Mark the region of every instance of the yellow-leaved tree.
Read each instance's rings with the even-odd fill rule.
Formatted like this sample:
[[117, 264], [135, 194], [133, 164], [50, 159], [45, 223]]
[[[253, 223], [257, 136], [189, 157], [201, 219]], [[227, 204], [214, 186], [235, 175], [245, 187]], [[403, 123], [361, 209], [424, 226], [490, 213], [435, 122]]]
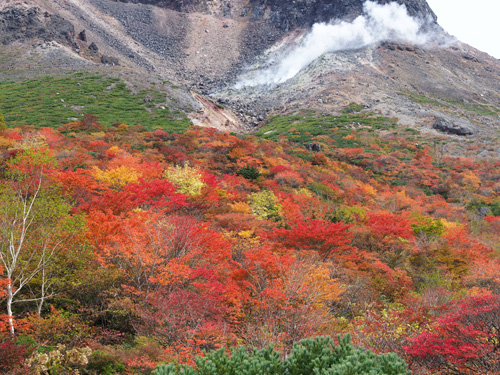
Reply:
[[173, 184], [178, 186], [177, 192], [185, 194], [189, 196], [197, 196], [201, 195], [202, 189], [206, 184], [202, 181], [202, 175], [200, 170], [195, 167], [190, 167], [187, 163], [183, 166], [176, 166], [172, 168], [166, 169], [163, 176]]
[[254, 215], [260, 220], [268, 220], [277, 221], [281, 220], [281, 206], [278, 202], [278, 199], [275, 195], [271, 190], [265, 190], [250, 194], [249, 199], [250, 206]]
[[94, 167], [92, 173], [94, 179], [100, 182], [103, 182], [109, 185], [111, 189], [115, 190], [119, 190], [131, 183], [137, 182], [139, 177], [141, 177], [140, 173], [139, 173], [133, 168], [125, 166], [121, 166], [114, 169], [106, 170], [104, 171], [97, 167]]

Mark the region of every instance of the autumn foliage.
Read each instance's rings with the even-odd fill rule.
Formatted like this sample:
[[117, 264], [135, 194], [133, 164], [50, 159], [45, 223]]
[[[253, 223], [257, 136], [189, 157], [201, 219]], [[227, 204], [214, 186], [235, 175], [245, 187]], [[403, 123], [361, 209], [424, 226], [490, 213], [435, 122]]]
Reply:
[[436, 321], [431, 332], [424, 332], [414, 337], [409, 338], [410, 345], [404, 348], [416, 362], [431, 370], [445, 369], [451, 373], [472, 374], [497, 374], [500, 370], [500, 357], [498, 353], [500, 329], [500, 298], [496, 295], [481, 295], [453, 302], [449, 312]]
[[[67, 210], [64, 218], [79, 219], [79, 230], [46, 266], [33, 265], [33, 258], [24, 257], [22, 267], [38, 270], [18, 297], [26, 302], [15, 304], [13, 314], [18, 328], [30, 323], [11, 336], [5, 315], [0, 315], [0, 351], [2, 371], [30, 371], [29, 364], [45, 359], [38, 354], [57, 350], [56, 345], [66, 345], [59, 353], [81, 353], [88, 346], [88, 363], [78, 365], [90, 374], [104, 372], [150, 373], [158, 362], [193, 365], [195, 356], [211, 350], [224, 351], [242, 344], [259, 350], [272, 346], [281, 353], [290, 354], [298, 341], [320, 335], [352, 334], [353, 342], [377, 353], [397, 352], [417, 374], [494, 374], [499, 372], [498, 351], [500, 275], [498, 252], [499, 163], [494, 162], [474, 163], [467, 159], [441, 158], [436, 165], [431, 147], [415, 148], [412, 141], [400, 135], [376, 135], [360, 128], [342, 140], [357, 147], [344, 147], [322, 135], [313, 139], [322, 146], [319, 154], [284, 136], [278, 142], [193, 127], [182, 134], [122, 126], [105, 128], [90, 116], [57, 130], [11, 129], [0, 131], [2, 192], [17, 181], [7, 171], [15, 160], [24, 160], [15, 167], [27, 172], [36, 166], [32, 155], [42, 151], [51, 167], [44, 180]], [[0, 266], [0, 306], [5, 314], [7, 284], [4, 261]], [[72, 229], [55, 216], [52, 225], [66, 235]], [[44, 305], [37, 310], [42, 285], [46, 285]], [[45, 232], [32, 233], [36, 243], [43, 243]], [[46, 207], [40, 207], [40, 215], [51, 211]], [[360, 144], [362, 139], [371, 139], [374, 143]], [[8, 256], [2, 242], [3, 259]]]

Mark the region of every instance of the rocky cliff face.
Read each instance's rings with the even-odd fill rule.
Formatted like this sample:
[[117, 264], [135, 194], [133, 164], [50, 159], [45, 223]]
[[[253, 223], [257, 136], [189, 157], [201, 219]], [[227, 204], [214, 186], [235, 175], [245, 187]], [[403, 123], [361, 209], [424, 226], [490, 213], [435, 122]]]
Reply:
[[[220, 1], [214, 0], [210, 1], [200, 0], [120, 0], [124, 2], [147, 4], [182, 12], [199, 12], [213, 14], [230, 18], [249, 17], [253, 19], [265, 19], [271, 21], [282, 31], [287, 31], [297, 28], [307, 28], [318, 22], [325, 22], [335, 19], [350, 17], [361, 13], [365, 0], [295, 0], [291, 1], [283, 0], [226, 0]], [[397, 2], [406, 6], [410, 15], [436, 20], [435, 15], [425, 0], [397, 0]], [[381, 4], [385, 4], [395, 0], [373, 0]]]
[[17, 40], [29, 40], [35, 38], [41, 39], [45, 41], [50, 41], [54, 40], [60, 43], [76, 47], [74, 42], [75, 38], [75, 30], [73, 24], [58, 15], [49, 14], [48, 12], [42, 12], [40, 8], [34, 7], [28, 9], [13, 7], [0, 12], [0, 41], [5, 45]]
[[[41, 39], [45, 41], [54, 40], [77, 51], [87, 51], [88, 46], [79, 42], [74, 35], [86, 29], [90, 42], [94, 42], [104, 54], [114, 55], [126, 64], [137, 65], [151, 72], [161, 70], [161, 65], [167, 65], [179, 78], [199, 84], [212, 86], [234, 80], [243, 66], [251, 63], [267, 49], [291, 33], [300, 34], [300, 30], [308, 30], [314, 23], [339, 19], [351, 19], [362, 13], [365, 0], [193, 0], [70, 0], [63, 2], [55, 0], [8, 0], [8, 6], [0, 4], [0, 43], [7, 44], [17, 40]], [[435, 16], [425, 0], [396, 0], [406, 6], [409, 13], [424, 19], [435, 21]], [[388, 3], [392, 0], [374, 0], [381, 4]], [[96, 53], [91, 53], [86, 56], [92, 57]]]

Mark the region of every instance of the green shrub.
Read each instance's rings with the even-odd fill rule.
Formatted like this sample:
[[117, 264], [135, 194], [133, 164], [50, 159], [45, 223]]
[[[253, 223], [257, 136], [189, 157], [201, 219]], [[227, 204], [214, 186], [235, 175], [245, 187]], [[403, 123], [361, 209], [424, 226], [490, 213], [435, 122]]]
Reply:
[[346, 114], [353, 113], [361, 112], [365, 107], [364, 105], [351, 102], [350, 104], [345, 107], [342, 111], [342, 113]]
[[125, 365], [118, 359], [101, 351], [95, 351], [89, 358], [87, 369], [91, 373], [103, 375], [113, 375], [119, 373], [123, 373], [125, 370]]
[[240, 175], [247, 179], [253, 180], [257, 179], [260, 175], [260, 173], [256, 168], [249, 166], [242, 168], [236, 172], [238, 176], [239, 175]]
[[493, 217], [494, 216], [500, 216], [500, 199], [497, 198], [494, 202], [489, 205], [490, 210], [491, 209]]
[[350, 335], [342, 337], [338, 336], [338, 346], [331, 337], [319, 337], [307, 339], [295, 344], [289, 356], [283, 361], [281, 353], [274, 350], [272, 346], [261, 350], [249, 350], [244, 347], [235, 348], [229, 356], [223, 348], [209, 353], [204, 357], [196, 357], [195, 361], [197, 368], [185, 365], [165, 364], [159, 365], [152, 375], [290, 375], [407, 375], [411, 374], [405, 362], [393, 353], [377, 355], [370, 351], [352, 346]]
[[365, 220], [367, 216], [366, 214], [366, 210], [363, 208], [355, 206], [343, 206], [338, 208], [333, 212], [327, 214], [328, 219], [333, 222], [343, 222], [347, 224], [355, 223], [360, 220]]

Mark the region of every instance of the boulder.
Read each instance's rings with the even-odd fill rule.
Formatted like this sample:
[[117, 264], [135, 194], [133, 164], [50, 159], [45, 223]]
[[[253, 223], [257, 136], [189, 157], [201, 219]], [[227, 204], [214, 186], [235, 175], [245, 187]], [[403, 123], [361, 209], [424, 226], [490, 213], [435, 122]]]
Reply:
[[475, 133], [475, 126], [469, 122], [464, 120], [456, 119], [452, 121], [442, 118], [437, 118], [433, 126], [433, 128], [442, 132], [449, 134], [464, 136], [467, 135], [471, 135]]
[[305, 146], [307, 150], [314, 152], [318, 152], [321, 151], [321, 145], [317, 143], [313, 142], [314, 143], [310, 143]]
[[480, 217], [483, 218], [487, 216], [492, 214], [492, 212], [490, 208], [485, 206], [481, 206], [483, 207], [478, 207], [477, 212]]

